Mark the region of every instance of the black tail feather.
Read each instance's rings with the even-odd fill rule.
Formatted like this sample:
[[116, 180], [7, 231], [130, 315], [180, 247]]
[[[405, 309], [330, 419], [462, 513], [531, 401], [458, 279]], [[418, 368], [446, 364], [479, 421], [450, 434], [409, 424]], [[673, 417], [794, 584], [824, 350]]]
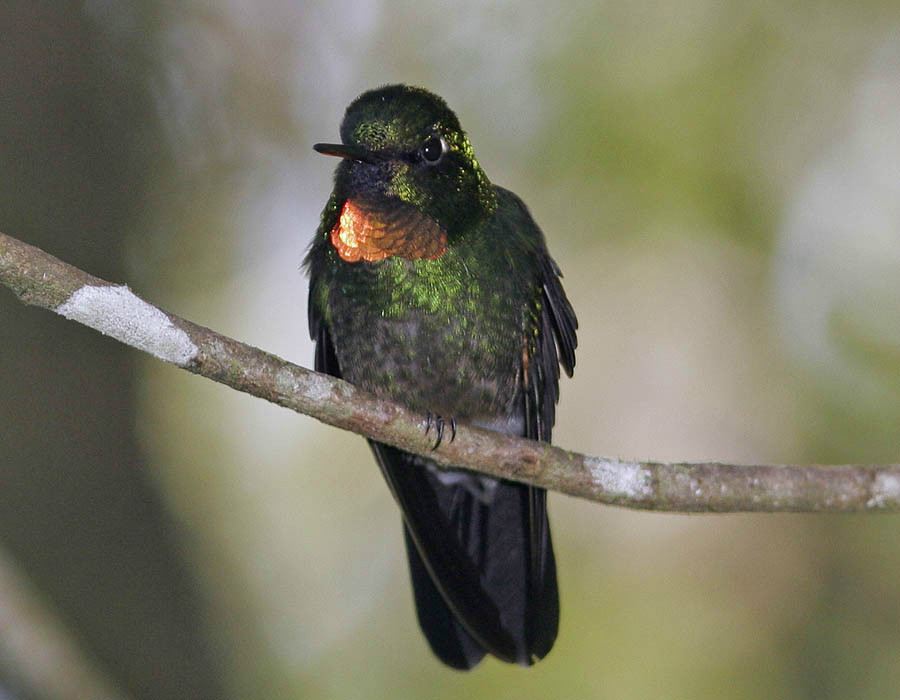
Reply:
[[547, 654], [556, 637], [559, 612], [555, 565], [545, 507], [545, 491], [463, 472], [441, 472], [426, 459], [377, 443], [371, 443], [385, 476], [403, 511], [413, 588], [420, 625], [436, 655], [453, 668], [473, 668], [487, 652], [505, 661], [528, 665]]
[[460, 670], [469, 670], [478, 664], [487, 652], [465, 630], [454, 616], [437, 589], [405, 526], [404, 532], [407, 549], [412, 586], [420, 625], [435, 655], [450, 667]]

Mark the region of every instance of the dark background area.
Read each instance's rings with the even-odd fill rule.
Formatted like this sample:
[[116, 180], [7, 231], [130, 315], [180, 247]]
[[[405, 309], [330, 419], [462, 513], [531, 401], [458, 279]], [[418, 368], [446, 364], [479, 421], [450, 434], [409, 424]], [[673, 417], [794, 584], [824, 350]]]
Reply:
[[[149, 474], [135, 435], [136, 354], [85, 328], [20, 304], [10, 293], [0, 298], [0, 395], [0, 528], [3, 544], [50, 601], [90, 654], [134, 697], [219, 697], [223, 686], [201, 618], [197, 591], [172, 521]], [[80, 8], [63, 9], [63, 3], [9, 2], [0, 9], [4, 40], [0, 43], [0, 133], [0, 228], [106, 279], [126, 280], [125, 243], [146, 204], [150, 170], [159, 166], [153, 145], [159, 135], [143, 76], [150, 67], [139, 47], [113, 47]], [[16, 669], [6, 669], [5, 682], [16, 687]]]

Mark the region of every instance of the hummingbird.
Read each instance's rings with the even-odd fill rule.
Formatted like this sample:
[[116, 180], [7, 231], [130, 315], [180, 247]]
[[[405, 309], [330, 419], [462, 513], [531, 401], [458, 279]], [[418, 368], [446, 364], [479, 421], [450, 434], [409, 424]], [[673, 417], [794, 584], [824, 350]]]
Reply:
[[[434, 448], [455, 436], [457, 419], [488, 430], [550, 442], [557, 400], [560, 366], [571, 377], [575, 363], [577, 318], [561, 284], [562, 273], [548, 252], [542, 232], [519, 197], [487, 179], [456, 116], [442, 98], [422, 88], [396, 84], [365, 92], [347, 107], [340, 129], [341, 143], [315, 143], [317, 153], [339, 157], [333, 189], [304, 262], [310, 281], [307, 322], [315, 345], [315, 369], [429, 416], [424, 432], [435, 429]], [[531, 665], [549, 652], [557, 636], [559, 615], [558, 585], [544, 489], [439, 466], [429, 459], [369, 440], [379, 467], [400, 509], [418, 622], [435, 655], [451, 668], [472, 669], [488, 653], [505, 662]]]

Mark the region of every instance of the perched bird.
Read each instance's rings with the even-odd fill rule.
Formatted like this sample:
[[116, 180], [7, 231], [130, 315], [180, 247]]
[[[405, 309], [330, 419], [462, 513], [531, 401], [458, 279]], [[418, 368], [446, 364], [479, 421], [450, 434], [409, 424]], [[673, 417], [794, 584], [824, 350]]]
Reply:
[[[316, 345], [315, 368], [431, 416], [438, 443], [453, 439], [457, 420], [505, 433], [549, 442], [558, 394], [559, 365], [571, 376], [575, 362], [577, 319], [560, 283], [561, 272], [548, 253], [542, 233], [518, 196], [489, 182], [454, 114], [441, 98], [421, 88], [393, 85], [363, 93], [347, 109], [340, 130], [341, 144], [315, 144], [316, 152], [339, 157], [334, 188], [304, 263], [310, 275], [309, 328]], [[413, 591], [420, 625], [435, 654], [451, 668], [470, 669], [489, 653], [504, 661], [529, 665], [548, 654], [557, 635], [559, 610], [556, 570], [543, 489], [436, 466], [432, 461], [370, 440], [384, 476], [402, 512]]]

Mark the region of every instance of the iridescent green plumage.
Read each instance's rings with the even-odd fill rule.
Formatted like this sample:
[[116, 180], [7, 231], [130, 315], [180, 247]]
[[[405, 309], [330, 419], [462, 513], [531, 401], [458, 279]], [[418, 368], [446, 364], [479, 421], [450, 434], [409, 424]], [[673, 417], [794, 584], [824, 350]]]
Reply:
[[[440, 98], [418, 88], [391, 86], [364, 94], [348, 108], [341, 130], [343, 144], [319, 144], [316, 150], [343, 157], [335, 175], [335, 188], [306, 261], [310, 274], [310, 330], [317, 343], [316, 367], [413, 408], [536, 439], [549, 440], [554, 417], [560, 361], [570, 375], [574, 364], [576, 320], [559, 282], [559, 272], [547, 252], [543, 237], [520, 198], [488, 181], [454, 115]], [[403, 511], [419, 620], [435, 652], [449, 665], [471, 668], [488, 651], [502, 659], [527, 664], [547, 653], [555, 638], [558, 612], [555, 571], [542, 490], [439, 469], [426, 460], [373, 443], [381, 468]], [[360, 242], [372, 229], [342, 214], [348, 201], [366, 204], [352, 209], [378, 221], [377, 231], [400, 225], [405, 240], [441, 235], [447, 238], [437, 257], [393, 254], [373, 262], [347, 256], [360, 244], [377, 247], [379, 241]]]

